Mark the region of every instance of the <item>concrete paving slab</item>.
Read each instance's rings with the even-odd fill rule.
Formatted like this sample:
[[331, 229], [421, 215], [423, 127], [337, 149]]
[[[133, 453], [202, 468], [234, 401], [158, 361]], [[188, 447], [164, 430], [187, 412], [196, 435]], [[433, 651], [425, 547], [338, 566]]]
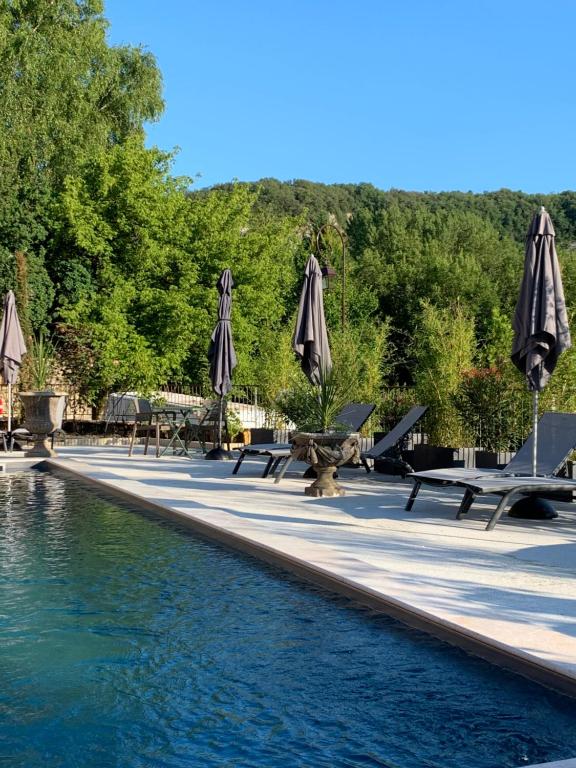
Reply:
[[524, 768], [576, 768], [576, 759], [570, 759], [568, 760], [537, 764], [533, 764]]
[[280, 484], [260, 477], [262, 462], [246, 459], [240, 475], [232, 476], [233, 462], [208, 462], [201, 458], [155, 457], [137, 453], [129, 459], [125, 448], [66, 447], [49, 464], [78, 474], [113, 491], [131, 495], [140, 502], [190, 523], [197, 530], [275, 562], [371, 605], [377, 606], [401, 619], [560, 690], [576, 694], [576, 507], [558, 504], [559, 518], [553, 521], [525, 521], [505, 517], [493, 532], [483, 530], [496, 498], [475, 504], [466, 520], [454, 520], [459, 501], [457, 488], [423, 490], [410, 513], [403, 510], [412, 483], [353, 470], [340, 473], [346, 497], [313, 499], [304, 495], [305, 479], [293, 472]]

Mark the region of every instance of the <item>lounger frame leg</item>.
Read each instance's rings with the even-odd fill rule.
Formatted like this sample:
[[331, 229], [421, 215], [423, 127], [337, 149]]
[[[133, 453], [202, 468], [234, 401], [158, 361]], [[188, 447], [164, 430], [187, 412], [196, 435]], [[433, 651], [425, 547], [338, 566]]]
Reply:
[[276, 459], [274, 456], [270, 456], [265, 467], [264, 471], [261, 478], [265, 478], [269, 475], [272, 468], [275, 463]]
[[284, 457], [277, 457], [275, 460], [270, 473], [274, 475], [277, 472], [278, 468], [284, 459]]
[[160, 422], [161, 421], [157, 420], [155, 426], [155, 442], [156, 454], [156, 458], [160, 458], [160, 438], [161, 434], [160, 427]]
[[372, 471], [368, 463], [366, 458], [362, 457], [361, 458], [361, 463], [364, 467], [367, 473], [369, 473]]
[[517, 489], [513, 489], [502, 496], [492, 516], [485, 529], [486, 531], [493, 530], [496, 524], [502, 515], [505, 508], [511, 496], [517, 493]]
[[456, 519], [461, 519], [463, 515], [467, 513], [476, 498], [476, 494], [473, 493], [470, 489], [466, 489], [466, 490], [456, 515]]
[[275, 478], [274, 482], [277, 484], [281, 481], [293, 460], [293, 456], [288, 456], [286, 460], [280, 471]]
[[414, 480], [414, 485], [405, 507], [405, 511], [409, 511], [411, 510], [417, 495], [421, 487], [422, 483], [420, 480]]
[[247, 454], [246, 453], [242, 451], [240, 454], [240, 456], [235, 465], [232, 472], [233, 475], [237, 474], [242, 463]]

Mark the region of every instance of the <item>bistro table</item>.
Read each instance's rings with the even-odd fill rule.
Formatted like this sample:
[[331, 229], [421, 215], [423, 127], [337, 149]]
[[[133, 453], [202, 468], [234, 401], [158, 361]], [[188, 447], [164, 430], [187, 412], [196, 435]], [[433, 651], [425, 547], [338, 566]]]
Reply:
[[172, 448], [173, 455], [189, 456], [192, 450], [189, 445], [189, 436], [190, 428], [199, 425], [198, 416], [205, 406], [173, 403], [168, 403], [164, 405], [153, 408], [153, 417], [158, 425], [157, 438], [159, 444], [159, 426], [168, 426], [170, 431], [168, 443], [158, 455], [163, 456]]

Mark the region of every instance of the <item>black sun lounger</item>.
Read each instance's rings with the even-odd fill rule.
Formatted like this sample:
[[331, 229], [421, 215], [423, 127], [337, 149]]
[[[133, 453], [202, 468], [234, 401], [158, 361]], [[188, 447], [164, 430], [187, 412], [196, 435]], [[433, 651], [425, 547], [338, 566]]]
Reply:
[[428, 409], [428, 406], [424, 406], [416, 405], [381, 439], [371, 448], [367, 451], [361, 453], [361, 462], [367, 472], [371, 471], [367, 461], [379, 459], [394, 451], [404, 438], [411, 432], [415, 425], [422, 417]]
[[501, 498], [487, 525], [485, 530], [492, 530], [502, 515], [511, 497], [518, 494], [523, 495], [538, 494], [539, 497], [555, 497], [558, 493], [569, 492], [572, 496], [576, 490], [576, 482], [563, 478], [552, 477], [486, 476], [467, 481], [461, 481], [456, 484], [460, 487], [465, 488], [465, 495], [460, 506], [457, 516], [458, 520], [467, 512], [478, 495], [499, 495]]
[[[256, 443], [245, 446], [241, 449], [240, 456], [231, 474], [237, 474], [242, 463], [246, 456], [263, 456], [268, 458], [262, 477], [266, 477], [277, 469], [282, 460], [291, 458], [291, 443]], [[371, 415], [375, 408], [375, 404], [349, 403], [343, 407], [335, 419], [336, 423], [345, 426], [354, 432], [359, 431]]]
[[[390, 431], [369, 450], [361, 453], [360, 461], [368, 473], [371, 471], [367, 461], [377, 459], [396, 449], [398, 445], [411, 431], [417, 422], [424, 414], [429, 406], [414, 406]], [[275, 480], [275, 483], [279, 483], [292, 461], [291, 455], [289, 455], [284, 465]]]
[[[530, 477], [533, 473], [532, 465], [533, 435], [532, 433], [504, 469], [451, 468], [430, 470], [412, 473], [407, 476], [415, 482], [405, 508], [407, 511], [411, 509], [420, 489], [423, 484], [439, 486], [455, 485], [463, 487], [476, 481], [481, 482], [490, 478], [513, 478]], [[545, 412], [538, 423], [537, 473], [545, 478], [555, 475], [564, 464], [568, 456], [576, 446], [576, 413]]]

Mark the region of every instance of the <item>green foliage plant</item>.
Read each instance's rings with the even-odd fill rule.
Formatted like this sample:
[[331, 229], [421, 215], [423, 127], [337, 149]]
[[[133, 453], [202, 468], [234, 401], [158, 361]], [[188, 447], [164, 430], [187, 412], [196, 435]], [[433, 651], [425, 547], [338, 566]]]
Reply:
[[454, 395], [454, 402], [460, 416], [475, 446], [493, 452], [516, 450], [526, 436], [530, 413], [527, 389], [510, 361], [499, 367], [472, 368], [464, 372], [459, 386]]
[[[331, 370], [325, 373], [319, 386], [315, 388], [305, 380], [299, 367], [294, 361], [294, 356], [290, 348], [290, 375], [286, 377], [284, 387], [272, 402], [272, 410], [282, 414], [299, 428], [308, 431], [324, 431], [337, 428], [336, 415], [349, 401], [381, 404], [384, 378], [389, 373], [391, 351], [388, 345], [388, 335], [389, 327], [387, 323], [378, 324], [366, 321], [353, 327], [348, 325], [330, 333], [330, 340], [333, 365]], [[286, 334], [282, 359], [286, 359], [285, 355], [292, 334]], [[377, 414], [373, 422], [366, 425], [364, 430], [371, 431], [379, 418]]]
[[59, 324], [69, 356], [83, 358], [81, 390], [89, 401], [98, 401], [104, 393], [113, 389], [154, 390], [180, 369], [196, 336], [198, 308], [190, 305], [190, 293], [196, 282], [197, 267], [188, 253], [186, 182], [169, 178], [170, 156], [157, 150], [146, 150], [139, 138], [93, 157], [83, 168], [81, 176], [68, 179], [59, 202], [59, 246], [63, 255], [60, 266], [62, 278], [69, 281], [70, 291], [59, 295]]
[[380, 406], [379, 427], [385, 432], [389, 431], [404, 417], [411, 407], [418, 404], [417, 399], [417, 393], [413, 387], [409, 387], [405, 386], [398, 386], [386, 387], [383, 392]]
[[328, 432], [333, 431], [346, 431], [345, 427], [338, 423], [337, 416], [348, 400], [349, 390], [345, 384], [334, 369], [321, 372], [320, 382], [315, 389], [314, 395], [310, 400], [310, 408], [308, 414], [308, 423], [302, 426], [308, 431]]
[[555, 410], [567, 412], [576, 412], [576, 348], [572, 347], [561, 355], [553, 374], [546, 388], [540, 393], [539, 408], [541, 413], [546, 410]]
[[278, 409], [291, 421], [296, 424], [298, 430], [308, 432], [348, 431], [346, 427], [337, 422], [337, 416], [349, 399], [349, 390], [347, 384], [339, 375], [337, 369], [333, 368], [322, 373], [320, 384], [314, 385], [302, 380], [295, 387], [281, 396], [278, 402]]
[[[59, 240], [59, 197], [66, 179], [76, 177], [85, 163], [100, 152], [105, 152], [134, 136], [143, 136], [143, 122], [157, 119], [162, 111], [161, 76], [153, 56], [142, 48], [108, 45], [107, 24], [102, 0], [35, 0], [31, 2], [5, 2], [0, 5], [0, 56], [3, 74], [0, 113], [0, 252], [18, 250], [26, 253], [28, 258], [29, 312], [32, 328], [38, 329], [51, 322], [53, 305], [68, 289], [60, 274], [59, 264], [80, 258], [78, 254], [63, 252]], [[4, 265], [0, 265], [0, 281], [4, 276]]]
[[387, 321], [381, 322], [367, 317], [357, 320], [353, 326], [350, 322], [345, 328], [339, 328], [331, 332], [330, 340], [334, 370], [340, 382], [341, 389], [349, 394], [347, 399], [355, 402], [372, 403], [376, 405], [374, 414], [362, 430], [368, 435], [378, 426], [384, 413], [383, 402], [384, 383], [391, 375], [394, 349], [390, 342], [390, 325]]
[[42, 330], [38, 335], [32, 336], [29, 340], [27, 347], [25, 374], [25, 380], [30, 387], [35, 391], [46, 391], [50, 386], [55, 371], [56, 355], [56, 347]]
[[451, 308], [438, 308], [428, 302], [423, 302], [415, 351], [416, 364], [415, 379], [418, 402], [430, 406], [424, 424], [430, 444], [457, 448], [465, 445], [468, 438], [466, 427], [454, 403], [454, 396], [461, 384], [465, 371], [471, 370], [475, 345], [474, 324], [458, 303]]
[[235, 285], [232, 296], [232, 326], [238, 363], [234, 373], [234, 382], [255, 385], [266, 379], [265, 389], [272, 394], [274, 369], [278, 366], [278, 382], [287, 385], [286, 376], [290, 376], [285, 344], [278, 341], [288, 326], [292, 327], [292, 316], [298, 302], [299, 261], [305, 262], [298, 220], [263, 213], [257, 206], [257, 195], [238, 183], [228, 188], [211, 190], [202, 194], [190, 196], [186, 226], [189, 240], [188, 258], [197, 268], [196, 280], [191, 285], [186, 299], [194, 311], [195, 336], [190, 345], [186, 372], [194, 380], [199, 381], [206, 373], [206, 346], [214, 325], [217, 311], [218, 295], [214, 287], [223, 268], [231, 267]]
[[232, 439], [243, 432], [244, 428], [243, 424], [237, 412], [233, 408], [228, 407], [226, 411], [226, 417], [228, 428], [229, 435]]

